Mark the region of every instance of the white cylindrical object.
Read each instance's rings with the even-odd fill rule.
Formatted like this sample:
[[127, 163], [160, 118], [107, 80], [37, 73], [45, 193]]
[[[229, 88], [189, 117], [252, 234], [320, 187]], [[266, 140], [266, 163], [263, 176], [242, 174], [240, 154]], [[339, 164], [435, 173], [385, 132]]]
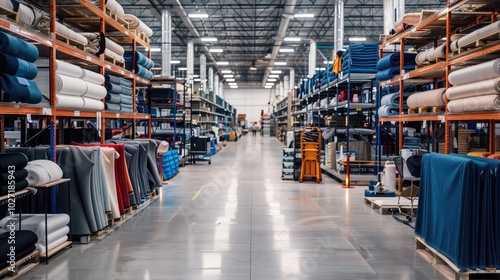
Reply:
[[171, 35], [172, 31], [171, 20], [171, 14], [169, 9], [163, 9], [162, 12], [162, 37], [161, 41], [162, 57], [162, 68], [161, 73], [162, 77], [168, 77], [172, 75], [171, 68]]
[[316, 56], [317, 46], [316, 41], [312, 40], [310, 40], [309, 58], [309, 62], [308, 77], [310, 78], [314, 76], [316, 72]]
[[396, 186], [396, 167], [394, 162], [392, 161], [386, 161], [384, 168], [384, 183], [385, 187], [391, 191], [397, 191]]

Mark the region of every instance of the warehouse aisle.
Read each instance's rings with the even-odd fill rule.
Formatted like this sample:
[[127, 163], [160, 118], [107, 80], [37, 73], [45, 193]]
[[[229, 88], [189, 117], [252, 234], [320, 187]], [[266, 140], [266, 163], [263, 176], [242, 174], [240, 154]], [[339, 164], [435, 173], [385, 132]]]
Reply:
[[439, 273], [414, 253], [412, 229], [395, 221], [389, 216], [382, 216], [365, 205], [363, 199], [364, 186], [346, 190], [326, 176], [321, 184], [310, 181], [302, 183], [281, 180], [281, 144], [274, 138], [246, 135], [237, 142], [229, 142], [225, 148], [212, 158], [212, 166], [203, 161], [186, 167], [164, 187], [158, 200], [105, 238], [90, 245], [74, 245], [72, 249], [52, 259], [48, 266], [41, 264], [20, 279], [195, 279], [266, 280], [289, 279], [444, 279]]

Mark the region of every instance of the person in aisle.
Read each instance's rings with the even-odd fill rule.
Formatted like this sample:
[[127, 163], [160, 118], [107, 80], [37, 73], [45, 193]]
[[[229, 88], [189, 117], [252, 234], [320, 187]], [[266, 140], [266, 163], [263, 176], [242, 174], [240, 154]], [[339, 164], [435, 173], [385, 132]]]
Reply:
[[252, 126], [252, 136], [256, 136], [257, 128], [255, 121]]

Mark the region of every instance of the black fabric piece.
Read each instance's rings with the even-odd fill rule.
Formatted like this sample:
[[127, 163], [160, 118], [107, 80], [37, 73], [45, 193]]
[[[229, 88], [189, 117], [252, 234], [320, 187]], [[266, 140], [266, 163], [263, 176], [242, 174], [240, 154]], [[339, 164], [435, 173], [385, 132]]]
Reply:
[[406, 161], [407, 166], [409, 171], [412, 176], [417, 177], [419, 178], [421, 175], [421, 169], [422, 159], [423, 155], [411, 155]]
[[[25, 188], [29, 185], [27, 180], [22, 180], [15, 183], [15, 190], [16, 192], [21, 190]], [[0, 196], [7, 195], [9, 191], [9, 185], [4, 185], [0, 186]]]
[[9, 244], [9, 240], [10, 232], [7, 232], [0, 234], [0, 270], [10, 265], [8, 262], [9, 258], [8, 254], [10, 253], [10, 247], [15, 246], [16, 260], [18, 260], [32, 252], [36, 249], [35, 246], [38, 240], [37, 236], [34, 232], [26, 230], [15, 231], [15, 244]]
[[9, 172], [1, 173], [0, 174], [0, 185], [4, 185], [8, 184], [9, 178], [10, 174], [16, 182], [19, 181], [23, 180], [27, 177], [28, 173], [27, 170], [23, 169], [19, 169], [21, 170], [16, 170], [13, 174], [7, 173]]
[[22, 153], [13, 153], [7, 152], [5, 153], [0, 153], [0, 172], [5, 172], [9, 171], [9, 166], [14, 166], [16, 170], [21, 169], [22, 169], [27, 165], [28, 159], [26, 155]]
[[102, 32], [100, 32], [99, 39], [99, 49], [97, 53], [94, 55], [98, 56], [104, 53], [106, 49], [106, 41], [105, 34]]

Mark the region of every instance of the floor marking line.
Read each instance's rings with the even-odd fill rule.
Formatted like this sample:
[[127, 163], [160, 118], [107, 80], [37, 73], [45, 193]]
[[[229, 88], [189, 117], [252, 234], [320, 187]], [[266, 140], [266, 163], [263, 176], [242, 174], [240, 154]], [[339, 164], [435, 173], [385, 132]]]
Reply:
[[193, 196], [191, 200], [194, 201], [203, 190], [205, 187], [205, 185], [202, 185], [195, 195]]

